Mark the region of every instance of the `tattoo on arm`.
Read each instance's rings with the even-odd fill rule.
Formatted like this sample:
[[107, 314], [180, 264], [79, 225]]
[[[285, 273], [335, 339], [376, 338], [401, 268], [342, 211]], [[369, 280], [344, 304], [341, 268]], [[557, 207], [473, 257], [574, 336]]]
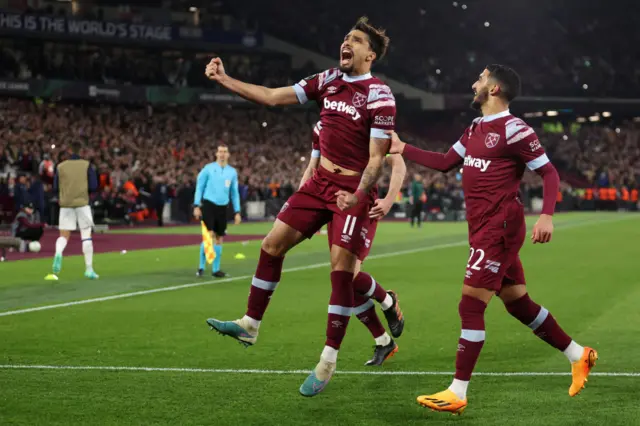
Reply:
[[381, 163], [374, 163], [373, 165], [371, 159], [367, 167], [364, 171], [359, 185], [358, 189], [364, 192], [368, 192], [373, 186], [379, 178], [381, 173], [382, 167]]
[[370, 155], [368, 164], [363, 173], [358, 189], [364, 192], [368, 192], [377, 182], [381, 174], [386, 153], [388, 152], [390, 141], [389, 139], [371, 138], [370, 141]]

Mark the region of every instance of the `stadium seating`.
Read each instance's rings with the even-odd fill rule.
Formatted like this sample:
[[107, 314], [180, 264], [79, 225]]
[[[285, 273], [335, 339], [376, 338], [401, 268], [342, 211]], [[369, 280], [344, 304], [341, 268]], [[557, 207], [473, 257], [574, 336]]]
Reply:
[[[433, 92], [456, 93], [469, 93], [474, 79], [484, 66], [491, 63], [505, 63], [517, 69], [523, 77], [523, 92], [527, 95], [605, 96], [636, 97], [640, 96], [640, 72], [633, 64], [637, 59], [637, 46], [640, 41], [640, 32], [636, 31], [633, 17], [622, 4], [612, 8], [605, 2], [584, 9], [579, 2], [559, 10], [551, 3], [522, 8], [519, 3], [506, 1], [483, 3], [458, 1], [428, 2], [412, 0], [401, 3], [402, 7], [381, 7], [365, 8], [373, 23], [386, 27], [392, 40], [389, 55], [378, 69], [397, 79]], [[363, 12], [362, 4], [355, 2], [347, 3], [337, 0], [318, 2], [280, 1], [278, 10], [275, 14], [267, 1], [249, 0], [243, 2], [226, 1], [237, 17], [252, 18], [259, 22], [262, 30], [335, 58], [345, 33]]]
[[[317, 118], [316, 111], [303, 109], [273, 110], [242, 107], [200, 106], [159, 109], [110, 105], [47, 104], [6, 98], [0, 102], [0, 196], [14, 194], [16, 176], [21, 173], [37, 175], [28, 184], [29, 194], [42, 209], [42, 216], [53, 217], [49, 206], [55, 200], [51, 190], [51, 173], [54, 166], [65, 157], [69, 141], [77, 139], [85, 142], [84, 156], [91, 159], [100, 176], [100, 190], [96, 197], [97, 206], [103, 206], [102, 216], [142, 221], [148, 217], [149, 195], [160, 178], [169, 184], [171, 193], [181, 207], [181, 218], [187, 221], [197, 173], [206, 162], [213, 161], [216, 144], [228, 144], [232, 154], [231, 163], [239, 170], [242, 201], [269, 200], [283, 201], [295, 190], [308, 159], [311, 142], [311, 129]], [[631, 191], [640, 184], [640, 127], [630, 123], [616, 131], [604, 126], [586, 126], [575, 134], [565, 135], [539, 131], [543, 143], [563, 176], [565, 194], [571, 193], [573, 188], [617, 188], [616, 199], [623, 199], [623, 187]], [[420, 173], [428, 189], [428, 206], [442, 210], [461, 198], [460, 174], [455, 172], [445, 175], [425, 170], [409, 163], [407, 181], [415, 173]], [[406, 135], [408, 142], [426, 148], [445, 151], [452, 141], [437, 141]], [[524, 193], [534, 195], [540, 191], [539, 181], [533, 173], [527, 173], [523, 185]], [[386, 194], [389, 177], [388, 172], [380, 180], [381, 194]]]
[[[16, 177], [25, 173], [26, 189], [47, 218], [56, 216], [49, 209], [56, 201], [51, 189], [53, 167], [64, 158], [69, 141], [80, 140], [85, 144], [85, 157], [90, 158], [100, 174], [101, 189], [94, 199], [98, 218], [115, 218], [136, 221], [150, 217], [149, 195], [160, 181], [168, 183], [175, 202], [175, 218], [188, 221], [195, 179], [203, 164], [212, 160], [217, 143], [229, 144], [233, 165], [239, 169], [242, 201], [276, 200], [268, 215], [296, 189], [309, 155], [312, 128], [318, 113], [308, 109], [273, 110], [220, 104], [201, 106], [159, 107], [92, 103], [60, 104], [2, 98], [0, 110], [0, 221], [16, 208]], [[524, 80], [523, 93], [541, 95], [640, 96], [640, 72], [632, 64], [639, 31], [607, 31], [633, 24], [624, 9], [595, 6], [570, 11], [581, 19], [555, 12], [553, 19], [544, 19], [547, 5], [530, 12], [539, 18], [513, 32], [513, 19], [522, 12], [504, 0], [502, 13], [490, 13], [475, 3], [410, 1], [389, 20], [385, 7], [367, 11], [374, 22], [386, 26], [393, 40], [388, 57], [376, 69], [419, 88], [442, 93], [469, 93], [472, 80], [483, 65], [500, 60], [517, 68]], [[108, 42], [94, 43], [12, 37], [0, 39], [0, 78], [29, 80], [50, 79], [124, 85], [156, 85], [176, 88], [199, 87], [223, 93], [224, 89], [206, 80], [202, 71], [212, 52], [169, 46], [158, 47]], [[640, 129], [637, 122], [618, 123], [606, 122], [558, 132], [538, 130], [538, 135], [561, 173], [563, 195], [588, 202], [586, 206], [574, 201], [565, 201], [560, 208], [595, 208], [595, 201], [605, 199], [607, 208], [617, 208], [620, 201], [632, 205], [640, 182]], [[344, 33], [360, 14], [359, 6], [333, 0], [322, 3], [282, 0], [276, 14], [259, 0], [241, 2], [221, 1], [199, 12], [201, 24], [227, 28], [258, 29], [335, 58]], [[268, 86], [288, 85], [314, 68], [293, 69], [290, 56], [228, 45], [222, 53], [228, 73], [247, 81]], [[412, 144], [444, 152], [469, 120], [469, 115], [426, 121], [410, 108], [404, 108], [398, 128], [414, 133], [402, 135]], [[438, 174], [408, 164], [408, 177], [419, 171], [428, 190], [427, 207], [436, 210], [461, 207], [460, 173]], [[538, 177], [528, 172], [523, 182], [523, 195], [527, 200], [540, 194]], [[101, 19], [99, 10], [92, 8], [80, 11], [74, 18]], [[146, 22], [146, 12], [131, 11], [131, 16], [118, 17], [124, 21]], [[25, 11], [29, 13], [68, 14], [70, 9], [61, 4], [62, 11]], [[381, 195], [388, 191], [388, 171], [380, 180]], [[501, 40], [494, 50], [486, 48], [492, 40]], [[171, 19], [171, 14], [155, 14], [155, 18]], [[313, 16], [313, 20], [293, 19], [300, 16]], [[590, 24], [576, 29], [576, 21]], [[599, 189], [614, 188], [615, 195]], [[172, 16], [180, 22], [181, 13]]]

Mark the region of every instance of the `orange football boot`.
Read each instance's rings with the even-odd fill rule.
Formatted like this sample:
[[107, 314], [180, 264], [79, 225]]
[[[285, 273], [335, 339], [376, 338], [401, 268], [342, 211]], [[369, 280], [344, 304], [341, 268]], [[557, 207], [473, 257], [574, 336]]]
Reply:
[[417, 402], [423, 406], [429, 408], [433, 411], [445, 412], [449, 412], [455, 415], [460, 415], [465, 409], [467, 405], [467, 399], [462, 400], [457, 397], [457, 395], [452, 391], [448, 389], [433, 395], [425, 395], [417, 397]]
[[585, 347], [581, 358], [572, 364], [572, 383], [569, 389], [569, 395], [572, 397], [580, 393], [580, 392], [585, 386], [585, 384], [588, 380], [588, 376], [592, 368], [595, 366], [598, 355], [597, 351], [589, 347]]

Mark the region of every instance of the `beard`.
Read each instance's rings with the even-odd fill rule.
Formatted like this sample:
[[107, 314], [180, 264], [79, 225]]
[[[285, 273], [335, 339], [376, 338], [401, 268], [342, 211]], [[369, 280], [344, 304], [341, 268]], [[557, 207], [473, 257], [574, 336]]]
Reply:
[[354, 71], [354, 66], [353, 61], [351, 64], [347, 66], [343, 66], [341, 65], [339, 66], [339, 70], [344, 74], [349, 74]]
[[471, 103], [471, 107], [475, 110], [480, 110], [483, 104], [487, 101], [489, 96], [488, 89], [483, 89], [485, 90], [482, 90], [476, 95]]

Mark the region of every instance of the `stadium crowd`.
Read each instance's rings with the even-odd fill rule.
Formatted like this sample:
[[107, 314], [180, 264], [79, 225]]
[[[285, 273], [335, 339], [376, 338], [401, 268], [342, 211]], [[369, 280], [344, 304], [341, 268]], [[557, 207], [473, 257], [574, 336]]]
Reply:
[[[243, 200], [252, 200], [288, 197], [296, 187], [308, 157], [311, 140], [311, 124], [316, 116], [306, 111], [275, 112], [255, 109], [196, 106], [154, 111], [151, 107], [136, 109], [112, 106], [52, 105], [26, 101], [5, 99], [0, 104], [0, 192], [7, 196], [10, 188], [17, 208], [25, 198], [32, 179], [37, 187], [42, 185], [45, 193], [50, 193], [54, 167], [67, 155], [67, 148], [72, 140], [81, 140], [85, 147], [83, 156], [91, 160], [99, 174], [100, 190], [97, 198], [107, 206], [109, 216], [121, 216], [136, 209], [141, 197], [152, 199], [156, 185], [168, 185], [167, 193], [176, 198], [183, 211], [188, 210], [193, 200], [194, 184], [197, 174], [203, 165], [214, 160], [217, 144], [228, 144], [232, 154], [232, 164], [238, 169]], [[43, 196], [33, 201], [45, 215]]]
[[[44, 78], [86, 82], [96, 84], [152, 85], [180, 87], [208, 87], [214, 90], [219, 90], [219, 86], [211, 86], [202, 71], [211, 56], [211, 52], [183, 51], [156, 49], [147, 49], [125, 46], [99, 45], [16, 39], [0, 39], [0, 77], [22, 79], [40, 79]], [[229, 73], [248, 82], [270, 86], [278, 86], [292, 83], [288, 78], [291, 73], [290, 67], [291, 61], [289, 56], [235, 51], [224, 52], [226, 66]]]
[[[387, 24], [392, 41], [388, 57], [376, 67], [377, 71], [427, 91], [442, 93], [469, 93], [473, 75], [485, 64], [498, 62], [510, 64], [521, 73], [524, 95], [542, 95], [640, 97], [640, 69], [632, 65], [640, 60], [638, 50], [634, 48], [640, 41], [640, 32], [633, 30], [635, 23], [623, 7], [610, 8], [606, 5], [571, 8], [559, 15], [556, 7], [552, 15], [545, 5], [529, 11], [541, 19], [527, 19], [534, 25], [518, 26], [521, 12], [516, 4], [505, 0], [495, 4], [503, 9], [498, 15], [475, 3], [451, 2], [422, 3], [396, 10], [397, 18], [390, 22], [383, 7], [370, 12], [373, 21]], [[212, 52], [183, 51], [100, 45], [12, 39], [0, 40], [0, 68], [3, 77], [79, 79], [91, 82], [180, 86], [219, 88], [205, 81], [201, 71]], [[335, 58], [345, 32], [360, 13], [359, 5], [332, 0], [322, 3], [282, 0], [276, 14], [268, 4], [257, 0], [249, 0], [241, 6], [229, 1], [226, 9], [235, 13], [237, 22], [257, 22], [262, 30]], [[232, 51], [220, 52], [230, 73], [244, 80], [265, 85], [290, 84], [291, 60], [284, 55]], [[485, 49], [495, 38], [503, 41], [492, 50]], [[313, 22], [298, 19], [299, 16], [314, 16]], [[439, 43], [416, 43], [415, 40], [435, 40]]]
[[[24, 100], [6, 99], [0, 101], [0, 198], [5, 206], [11, 204], [14, 210], [29, 199], [45, 220], [55, 217], [50, 208], [56, 201], [51, 186], [56, 164], [65, 159], [70, 141], [79, 140], [85, 145], [83, 156], [91, 160], [99, 175], [99, 190], [94, 199], [97, 219], [107, 217], [116, 219], [143, 220], [152, 214], [154, 205], [174, 198], [178, 219], [188, 221], [196, 176], [203, 165], [214, 160], [216, 145], [227, 144], [231, 152], [231, 164], [238, 169], [242, 201], [269, 200], [286, 200], [296, 188], [309, 156], [312, 126], [317, 119], [316, 111], [294, 108], [278, 111], [243, 107], [203, 106], [157, 109], [148, 106], [138, 108], [108, 105], [49, 104]], [[539, 133], [543, 143], [565, 178], [564, 190], [569, 191], [571, 185], [586, 187], [610, 187], [636, 189], [640, 186], [640, 127], [629, 124], [616, 130], [603, 126], [585, 126], [574, 134]], [[409, 163], [407, 183], [419, 172], [427, 190], [427, 208], [444, 208], [442, 199], [450, 199], [446, 204], [455, 206], [462, 197], [459, 170], [445, 175], [425, 170]], [[421, 147], [444, 151], [451, 145], [451, 141], [429, 141], [408, 135], [407, 140]], [[525, 194], [536, 194], [540, 189], [539, 178], [528, 172], [524, 181]], [[387, 193], [388, 172], [380, 181], [381, 196]]]
[[[392, 16], [387, 6], [367, 8], [367, 13], [373, 22], [386, 28], [392, 40], [388, 57], [377, 69], [396, 79], [429, 91], [451, 93], [469, 93], [471, 84], [469, 70], [476, 69], [478, 73], [488, 63], [507, 63], [521, 73], [524, 95], [616, 96], [632, 97], [640, 95], [640, 69], [632, 65], [639, 60], [637, 46], [640, 41], [640, 32], [636, 31], [634, 18], [626, 12], [635, 4], [629, 0], [622, 0], [613, 7], [606, 3], [594, 3], [587, 7], [576, 0], [566, 1], [560, 10], [554, 3], [537, 4], [533, 7], [526, 7], [518, 2], [499, 0], [488, 3], [459, 1], [428, 2], [409, 0], [400, 7], [394, 7]], [[280, 1], [276, 14], [268, 2], [249, 0], [240, 3], [227, 0], [228, 7], [237, 17], [254, 18], [264, 31], [335, 58], [344, 35], [362, 12], [359, 2], [346, 3], [338, 0], [319, 2]]]
[[[565, 8], [559, 9], [552, 3], [523, 9], [519, 3], [497, 0], [489, 6], [474, 2], [459, 1], [426, 3], [410, 0], [401, 8], [394, 8], [394, 20], [389, 20], [387, 7], [370, 8], [366, 11], [374, 22], [387, 27], [392, 39], [389, 55], [375, 69], [391, 77], [428, 91], [442, 93], [469, 93], [472, 75], [488, 63], [507, 63], [521, 73], [524, 95], [540, 95], [640, 97], [640, 69], [634, 65], [640, 59], [637, 47], [640, 39], [632, 14], [627, 13], [635, 4], [630, 0], [620, 0], [615, 8], [605, 3], [593, 4], [586, 8], [576, 0], [568, 0]], [[204, 81], [201, 71], [204, 59], [197, 52], [145, 49], [144, 55], [139, 48], [26, 40], [11, 38], [0, 41], [0, 70], [6, 76], [27, 78], [45, 75], [50, 78], [82, 79], [94, 82], [120, 82], [124, 83], [216, 87]], [[329, 0], [322, 2], [279, 1], [277, 10], [268, 2], [249, 0], [242, 2], [225, 0], [201, 5], [199, 25], [226, 28], [221, 22], [231, 22], [244, 30], [257, 29], [335, 58], [344, 34], [362, 12], [361, 4]], [[245, 52], [222, 52], [231, 73], [248, 81], [263, 84], [282, 84], [290, 74], [290, 59], [282, 56], [257, 55]], [[118, 19], [142, 21], [152, 19], [141, 12], [129, 11]], [[100, 15], [85, 16], [87, 9], [82, 8], [76, 17], [100, 19]], [[40, 13], [62, 13], [45, 7]], [[183, 3], [172, 1], [171, 6], [183, 7]], [[524, 15], [529, 25], [520, 25]]]

